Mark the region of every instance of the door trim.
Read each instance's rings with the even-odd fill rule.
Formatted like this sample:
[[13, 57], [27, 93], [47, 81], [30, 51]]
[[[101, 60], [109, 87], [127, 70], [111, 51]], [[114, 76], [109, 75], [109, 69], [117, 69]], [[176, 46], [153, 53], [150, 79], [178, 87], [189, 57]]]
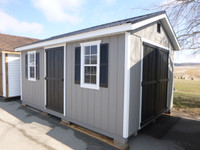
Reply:
[[[143, 128], [141, 127], [142, 113], [142, 92], [143, 88], [142, 90], [143, 73], [143, 58], [144, 48], [143, 44], [146, 43], [156, 47], [158, 47], [167, 51], [169, 51], [168, 56], [168, 79], [169, 77], [169, 72], [170, 60], [169, 62], [170, 57], [170, 53], [171, 49], [163, 46], [157, 43], [155, 43], [151, 41], [144, 38], [141, 38], [141, 65], [140, 70], [141, 68], [140, 72], [141, 70], [140, 81], [140, 97], [139, 108], [140, 106], [139, 115], [139, 129]], [[167, 101], [168, 99], [168, 91], [169, 83], [168, 81], [167, 88]]]
[[64, 46], [62, 47], [64, 47], [63, 52], [64, 50], [64, 63], [63, 61], [64, 65], [62, 66], [64, 66], [63, 70], [64, 74], [64, 80], [63, 91], [64, 89], [63, 94], [63, 114], [61, 115], [65, 116], [66, 114], [66, 105], [65, 107], [66, 101], [66, 89], [65, 91], [66, 87], [66, 43], [62, 43], [64, 44], [59, 44], [53, 45], [46, 47], [44, 47], [44, 109], [47, 110], [46, 106], [47, 104], [47, 98], [46, 94], [47, 94], [46, 88], [47, 90], [46, 85], [46, 79], [45, 81], [46, 73], [46, 68], [47, 70], [46, 65], [46, 49], [60, 47]]

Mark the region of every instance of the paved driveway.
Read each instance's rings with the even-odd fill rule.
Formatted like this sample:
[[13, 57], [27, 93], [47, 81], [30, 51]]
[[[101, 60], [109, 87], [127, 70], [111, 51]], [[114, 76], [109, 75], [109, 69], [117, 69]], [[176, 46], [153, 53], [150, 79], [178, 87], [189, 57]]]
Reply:
[[[70, 149], [83, 150], [87, 149], [88, 150], [93, 149], [98, 150], [116, 150], [116, 149], [108, 145], [90, 137], [79, 132], [73, 130], [61, 124], [60, 123], [60, 119], [52, 116], [50, 117], [43, 116], [39, 111], [37, 112], [30, 109], [21, 105], [20, 101], [4, 101], [0, 100], [0, 150], [64, 150]], [[200, 119], [196, 118], [192, 118], [189, 116], [183, 116], [184, 118], [178, 117], [183, 114], [176, 113], [174, 116], [163, 116], [159, 118], [155, 124], [151, 124], [139, 132], [138, 136], [129, 138], [130, 149], [136, 150], [149, 149], [147, 150], [162, 149], [162, 150], [169, 149], [200, 149]]]

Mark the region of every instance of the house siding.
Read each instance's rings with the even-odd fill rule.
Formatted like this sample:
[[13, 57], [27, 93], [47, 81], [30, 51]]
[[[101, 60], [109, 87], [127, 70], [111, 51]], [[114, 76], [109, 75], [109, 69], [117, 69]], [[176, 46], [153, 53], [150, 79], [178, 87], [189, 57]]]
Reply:
[[21, 98], [23, 103], [27, 104], [44, 109], [45, 106], [44, 101], [44, 49], [42, 48], [38, 49], [35, 51], [40, 53], [40, 80], [32, 81], [30, 81], [26, 78], [25, 73], [25, 56], [27, 52], [21, 52], [21, 59], [22, 75], [21, 73], [22, 79], [22, 98]]
[[[125, 39], [125, 34], [118, 34], [120, 35], [115, 35], [99, 38], [88, 40], [74, 42], [66, 44], [66, 66], [65, 64], [66, 74], [65, 78], [66, 80], [66, 86], [65, 90], [66, 94], [65, 116], [62, 116], [62, 118], [83, 126], [112, 137], [118, 137], [122, 138], [123, 132], [123, 118], [124, 84], [124, 77]], [[109, 43], [108, 76], [108, 88], [101, 88], [97, 90], [82, 88], [81, 89], [80, 84], [75, 84], [75, 47], [79, 46], [83, 42], [94, 41], [96, 40], [101, 40], [101, 43]], [[22, 99], [23, 103], [27, 104], [45, 111], [44, 107], [45, 103], [44, 96], [44, 48], [40, 48], [35, 51], [40, 52], [40, 80], [30, 81], [25, 78], [25, 54], [28, 52], [22, 52], [21, 56], [22, 58]]]
[[8, 96], [9, 97], [20, 96], [20, 58], [19, 54], [8, 54], [7, 58], [8, 68], [8, 93], [9, 91]]
[[174, 49], [169, 38], [166, 33], [163, 27], [161, 25], [161, 31], [159, 34], [157, 31], [157, 24], [156, 22], [149, 25], [136, 30], [132, 32], [131, 39], [130, 61], [130, 99], [129, 120], [129, 135], [133, 134], [139, 130], [140, 112], [140, 95], [141, 89], [140, 91], [141, 83], [140, 81], [141, 77], [141, 68], [142, 62], [141, 64], [142, 46], [142, 39], [146, 39], [147, 40], [165, 47], [170, 48], [169, 59], [169, 81], [168, 85], [167, 104], [167, 108], [172, 108], [173, 98], [172, 90], [173, 86], [173, 61]]
[[[77, 121], [104, 131], [108, 131], [109, 133], [119, 135], [117, 136], [122, 136], [123, 128], [123, 111], [124, 73], [124, 59], [125, 55], [124, 51], [125, 47], [125, 34], [120, 34], [122, 35], [117, 35], [101, 38], [84, 41], [71, 43], [67, 44], [66, 49], [66, 73], [67, 71], [66, 78], [66, 117], [64, 118], [68, 119], [77, 120]], [[109, 43], [109, 59], [108, 65], [109, 63], [108, 76], [108, 88], [101, 88], [101, 86], [99, 90], [94, 90], [90, 89], [82, 88], [78, 85], [74, 83], [75, 72], [74, 70], [75, 62], [74, 57], [75, 59], [75, 47], [80, 46], [80, 43], [85, 42], [92, 41], [96, 40], [101, 40], [101, 43]]]

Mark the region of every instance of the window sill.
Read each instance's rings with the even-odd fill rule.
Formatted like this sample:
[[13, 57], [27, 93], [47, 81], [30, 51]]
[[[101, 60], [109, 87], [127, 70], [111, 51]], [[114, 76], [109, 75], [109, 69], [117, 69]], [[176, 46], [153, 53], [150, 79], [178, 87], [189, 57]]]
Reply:
[[34, 78], [30, 78], [27, 80], [32, 81], [36, 81], [36, 79]]
[[96, 90], [99, 90], [100, 89], [99, 86], [95, 85], [85, 84], [81, 84], [81, 86], [79, 87], [84, 88]]

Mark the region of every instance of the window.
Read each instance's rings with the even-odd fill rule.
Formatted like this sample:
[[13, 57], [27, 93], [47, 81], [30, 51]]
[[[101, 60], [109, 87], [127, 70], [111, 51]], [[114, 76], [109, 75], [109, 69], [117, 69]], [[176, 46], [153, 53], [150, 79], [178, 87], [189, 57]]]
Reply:
[[92, 41], [94, 42], [81, 43], [81, 87], [95, 89], [99, 89], [99, 57], [100, 41]]
[[161, 31], [161, 24], [159, 23], [157, 23], [157, 32], [160, 33]]
[[34, 51], [30, 51], [32, 52], [28, 52], [28, 79], [34, 81], [36, 80], [36, 52]]

